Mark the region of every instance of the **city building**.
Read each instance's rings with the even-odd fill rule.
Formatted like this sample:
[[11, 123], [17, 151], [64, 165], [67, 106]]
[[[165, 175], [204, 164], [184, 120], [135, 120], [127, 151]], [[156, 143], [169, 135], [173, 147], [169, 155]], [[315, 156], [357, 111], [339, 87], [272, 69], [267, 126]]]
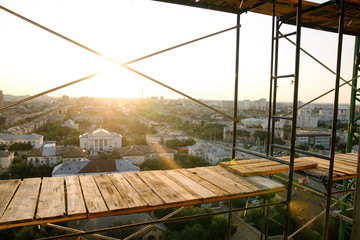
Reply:
[[265, 119], [255, 118], [245, 118], [247, 119], [242, 119], [241, 122], [244, 126], [249, 127], [260, 127], [264, 124], [266, 124], [269, 122]]
[[43, 147], [30, 151], [27, 156], [27, 163], [31, 163], [35, 165], [40, 165], [47, 164], [52, 166], [59, 162], [67, 162], [80, 161], [86, 159], [86, 155], [79, 147], [69, 146], [71, 147], [58, 146], [54, 143], [45, 143]]
[[216, 164], [224, 160], [228, 160], [231, 159], [231, 152], [228, 150], [224, 148], [211, 143], [201, 142], [198, 143], [192, 146], [188, 146], [189, 151], [189, 155], [194, 155], [199, 157], [203, 159], [211, 164]]
[[310, 146], [308, 147], [313, 147], [318, 146], [316, 145], [323, 146], [326, 150], [330, 149], [330, 140], [331, 134], [329, 133], [309, 132], [303, 132], [301, 133], [297, 133], [296, 136], [296, 140], [295, 142], [296, 146], [303, 145]]
[[69, 96], [65, 95], [62, 95], [62, 102], [66, 104], [70, 103], [70, 101]]
[[260, 98], [262, 99], [254, 100], [255, 101], [246, 100], [240, 101], [238, 102], [239, 110], [249, 110], [262, 111], [266, 111], [267, 107], [267, 102], [265, 98]]
[[75, 116], [74, 119], [75, 121], [80, 122], [88, 122], [92, 124], [103, 124], [104, 120], [104, 117], [99, 115], [78, 115], [80, 116]]
[[176, 139], [181, 141], [185, 141], [188, 139], [188, 135], [177, 132], [172, 132], [168, 133], [165, 133], [149, 135], [146, 135], [146, 140], [147, 144], [163, 144], [167, 141]]
[[118, 173], [135, 172], [140, 171], [140, 168], [134, 165], [128, 161], [124, 159], [117, 159], [115, 160], [92, 160], [77, 173], [79, 175], [88, 175], [101, 174]]
[[123, 158], [128, 160], [131, 159], [135, 160], [141, 164], [144, 162], [146, 158], [145, 153], [141, 151], [134, 146], [130, 146], [132, 147], [127, 147], [122, 149], [122, 156]]
[[297, 127], [306, 128], [317, 128], [318, 126], [318, 118], [317, 116], [313, 116], [313, 109], [311, 106], [307, 106], [298, 110], [297, 125]]
[[5, 144], [3, 145], [9, 146], [15, 143], [26, 143], [30, 142], [34, 149], [40, 148], [42, 146], [43, 142], [43, 137], [44, 136], [33, 133], [29, 135], [16, 135], [0, 133], [0, 144]]
[[135, 160], [141, 164], [145, 161], [148, 160], [155, 158], [163, 158], [174, 159], [174, 155], [175, 151], [163, 145], [132, 145], [134, 146], [124, 148], [121, 150], [123, 158], [126, 159], [131, 159]]
[[0, 168], [7, 169], [5, 168], [9, 168], [13, 161], [14, 157], [14, 152], [4, 151], [0, 150]]
[[72, 175], [76, 175], [79, 171], [89, 163], [89, 161], [85, 159], [83, 159], [79, 161], [68, 162], [64, 162], [54, 167], [53, 171], [52, 172], [52, 177], [63, 177]]
[[115, 149], [119, 149], [119, 151], [122, 147], [122, 137], [120, 134], [108, 131], [104, 129], [100, 128], [90, 132], [86, 133], [79, 136], [80, 142], [80, 148], [86, 150], [90, 152], [90, 155], [97, 155], [99, 151], [100, 152], [107, 151], [111, 151]]
[[79, 125], [78, 123], [75, 123], [75, 121], [70, 119], [66, 121], [61, 125], [67, 127], [74, 129], [78, 129]]

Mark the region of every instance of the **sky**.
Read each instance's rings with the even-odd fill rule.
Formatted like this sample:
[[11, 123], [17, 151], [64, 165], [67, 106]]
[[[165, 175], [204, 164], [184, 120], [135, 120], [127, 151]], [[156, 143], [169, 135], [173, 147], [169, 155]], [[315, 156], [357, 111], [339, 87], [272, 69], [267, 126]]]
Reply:
[[[0, 5], [17, 13], [120, 62], [123, 63], [169, 47], [231, 27], [236, 26], [236, 15], [215, 11], [146, 0], [108, 0], [104, 1], [86, 0], [0, 0]], [[95, 73], [101, 74], [84, 82], [53, 92], [49, 96], [58, 96], [67, 95], [76, 97], [83, 96], [130, 98], [161, 96], [168, 98], [181, 98], [183, 97], [126, 69], [117, 67], [114, 63], [78, 47], [1, 10], [0, 11], [0, 88], [4, 94], [23, 95], [33, 95]], [[234, 96], [235, 62], [235, 44], [236, 30], [228, 32], [167, 52], [133, 64], [129, 66], [155, 79], [198, 99], [232, 100]], [[241, 15], [239, 82], [238, 100], [268, 98], [269, 88], [271, 38], [271, 17], [259, 14], [247, 13]], [[301, 54], [299, 100], [306, 102], [335, 87], [335, 76], [306, 56]], [[337, 34], [303, 28], [302, 35], [302, 47], [335, 71], [337, 50]], [[295, 65], [294, 60], [295, 47], [283, 38], [280, 44], [279, 74], [293, 74]], [[354, 36], [344, 36], [341, 76], [348, 81], [352, 76]], [[280, 79], [278, 86], [278, 101], [292, 101], [293, 86], [290, 79]], [[344, 86], [340, 93], [340, 103], [350, 103], [350, 87]], [[333, 103], [333, 94], [330, 95], [316, 102]], [[283, 25], [281, 31], [285, 33], [294, 31], [294, 26]]]

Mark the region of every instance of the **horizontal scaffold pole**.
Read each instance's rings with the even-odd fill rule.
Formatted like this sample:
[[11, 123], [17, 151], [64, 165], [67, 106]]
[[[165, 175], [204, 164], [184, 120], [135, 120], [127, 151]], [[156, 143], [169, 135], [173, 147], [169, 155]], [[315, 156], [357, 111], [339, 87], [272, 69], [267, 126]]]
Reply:
[[76, 237], [106, 232], [118, 230], [124, 230], [122, 229], [137, 227], [146, 225], [151, 224], [165, 223], [179, 221], [184, 221], [188, 220], [214, 216], [218, 215], [222, 215], [230, 213], [238, 212], [248, 210], [260, 208], [269, 207], [280, 205], [282, 205], [286, 202], [282, 201], [280, 202], [272, 203], [255, 206], [251, 206], [240, 208], [228, 210], [209, 213], [200, 214], [196, 215], [180, 217], [161, 220], [157, 220], [139, 223], [136, 223], [119, 226], [102, 229], [87, 231], [83, 233], [76, 233], [51, 237], [43, 238], [39, 240], [63, 239]]

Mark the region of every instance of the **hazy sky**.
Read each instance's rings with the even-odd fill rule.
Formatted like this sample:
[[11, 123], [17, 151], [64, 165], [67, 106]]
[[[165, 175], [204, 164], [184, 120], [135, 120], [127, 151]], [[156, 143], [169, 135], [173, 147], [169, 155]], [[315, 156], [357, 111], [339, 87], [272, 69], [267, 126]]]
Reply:
[[[51, 0], [0, 0], [1, 5], [26, 17], [120, 62], [124, 62], [236, 25], [236, 15], [146, 0]], [[140, 97], [143, 89], [144, 97], [155, 96], [163, 96], [167, 98], [180, 98], [181, 96], [151, 82], [125, 69], [115, 68], [112, 63], [40, 29], [0, 9], [0, 88], [6, 94], [22, 95], [27, 93], [32, 95], [94, 73], [103, 72], [100, 76], [50, 94], [54, 96], [68, 95], [73, 96], [136, 97]], [[235, 30], [141, 61], [130, 66], [195, 98], [204, 99], [233, 99], [234, 90], [235, 54]], [[241, 16], [241, 32], [239, 90], [239, 99], [251, 99], [268, 98], [270, 64], [271, 30], [271, 16], [248, 13]], [[308, 57], [301, 54], [300, 89], [299, 100], [307, 101], [334, 87], [335, 77]], [[335, 71], [337, 49], [337, 35], [303, 28], [302, 37], [302, 47], [317, 57]], [[294, 47], [283, 38], [280, 47], [279, 74], [291, 74], [294, 70]], [[354, 36], [344, 36], [342, 75], [347, 80], [351, 79], [353, 60]], [[292, 101], [292, 90], [291, 79], [281, 79], [278, 85], [279, 101]], [[350, 90], [349, 86], [344, 86], [340, 96], [340, 102], [349, 103]], [[281, 30], [285, 33], [292, 31], [294, 27], [284, 25]], [[330, 95], [319, 102], [332, 102], [333, 95]]]

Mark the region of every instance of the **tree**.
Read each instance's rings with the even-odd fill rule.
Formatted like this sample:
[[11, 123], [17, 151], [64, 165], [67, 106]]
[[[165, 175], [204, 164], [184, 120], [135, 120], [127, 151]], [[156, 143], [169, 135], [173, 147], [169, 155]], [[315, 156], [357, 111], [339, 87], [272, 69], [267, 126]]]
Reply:
[[79, 137], [75, 136], [69, 136], [71, 137], [67, 137], [63, 140], [62, 144], [66, 146], [70, 145], [79, 146], [80, 141]]
[[31, 163], [27, 164], [23, 159], [16, 157], [15, 157], [12, 164], [7, 173], [8, 174], [4, 174], [4, 177], [10, 176], [10, 178], [15, 179], [21, 178], [21, 179], [25, 178], [34, 177], [51, 177], [51, 172], [52, 174], [53, 167], [48, 165], [43, 165], [35, 166]]
[[6, 122], [6, 118], [2, 116], [0, 116], [0, 128], [6, 127], [5, 126]]
[[181, 141], [177, 139], [174, 139], [166, 141], [166, 146], [173, 149], [178, 150], [181, 145], [182, 145], [182, 141]]
[[274, 139], [274, 143], [281, 145], [285, 145], [287, 143], [285, 141], [278, 137], [275, 137]]
[[255, 139], [259, 138], [260, 140], [260, 142], [264, 142], [265, 141], [267, 136], [267, 132], [260, 130], [256, 130], [253, 136]]
[[15, 143], [9, 146], [9, 151], [24, 151], [33, 149], [33, 147], [30, 142], [25, 143], [21, 143], [17, 142], [18, 143]]
[[301, 144], [296, 147], [296, 148], [301, 150], [308, 151], [309, 150], [309, 146], [304, 144]]
[[197, 142], [192, 138], [187, 138], [189, 139], [185, 140], [184, 146], [191, 146], [195, 144]]
[[183, 230], [182, 229], [179, 235], [179, 239], [192, 239], [205, 240], [209, 238], [209, 234], [206, 230], [205, 232], [204, 230], [200, 224], [195, 224], [191, 226], [188, 225], [187, 224]]
[[[80, 131], [75, 129], [70, 128], [65, 126], [61, 126], [61, 124], [56, 122], [47, 122], [46, 124], [40, 127], [39, 128], [36, 133], [37, 133], [44, 136], [45, 141], [53, 140], [59, 143], [63, 143], [61, 142], [68, 138], [69, 138], [73, 137], [72, 141], [70, 142], [74, 141], [74, 136], [78, 138], [80, 134]], [[65, 141], [67, 142], [71, 140], [69, 139]]]
[[[138, 231], [140, 229], [138, 228], [126, 228], [126, 229], [114, 231], [109, 232], [109, 235], [113, 237], [120, 238], [120, 239], [125, 238]], [[113, 225], [114, 227], [119, 226], [131, 224], [131, 221], [124, 222], [120, 220], [119, 221], [115, 221]]]
[[[228, 220], [224, 216], [220, 216], [207, 217], [195, 219], [191, 219], [186, 221], [182, 221], [167, 223], [166, 225], [170, 231], [168, 235], [168, 239], [192, 239], [215, 240], [219, 240], [226, 239], [227, 235], [226, 235], [228, 227]], [[215, 211], [211, 208], [205, 207], [203, 208], [191, 206], [192, 207], [188, 207], [177, 214], [178, 217], [188, 216], [200, 214], [211, 213]], [[162, 210], [156, 211], [156, 215], [160, 218], [175, 210], [173, 209], [166, 209]], [[236, 233], [236, 226], [232, 224], [232, 233]]]

